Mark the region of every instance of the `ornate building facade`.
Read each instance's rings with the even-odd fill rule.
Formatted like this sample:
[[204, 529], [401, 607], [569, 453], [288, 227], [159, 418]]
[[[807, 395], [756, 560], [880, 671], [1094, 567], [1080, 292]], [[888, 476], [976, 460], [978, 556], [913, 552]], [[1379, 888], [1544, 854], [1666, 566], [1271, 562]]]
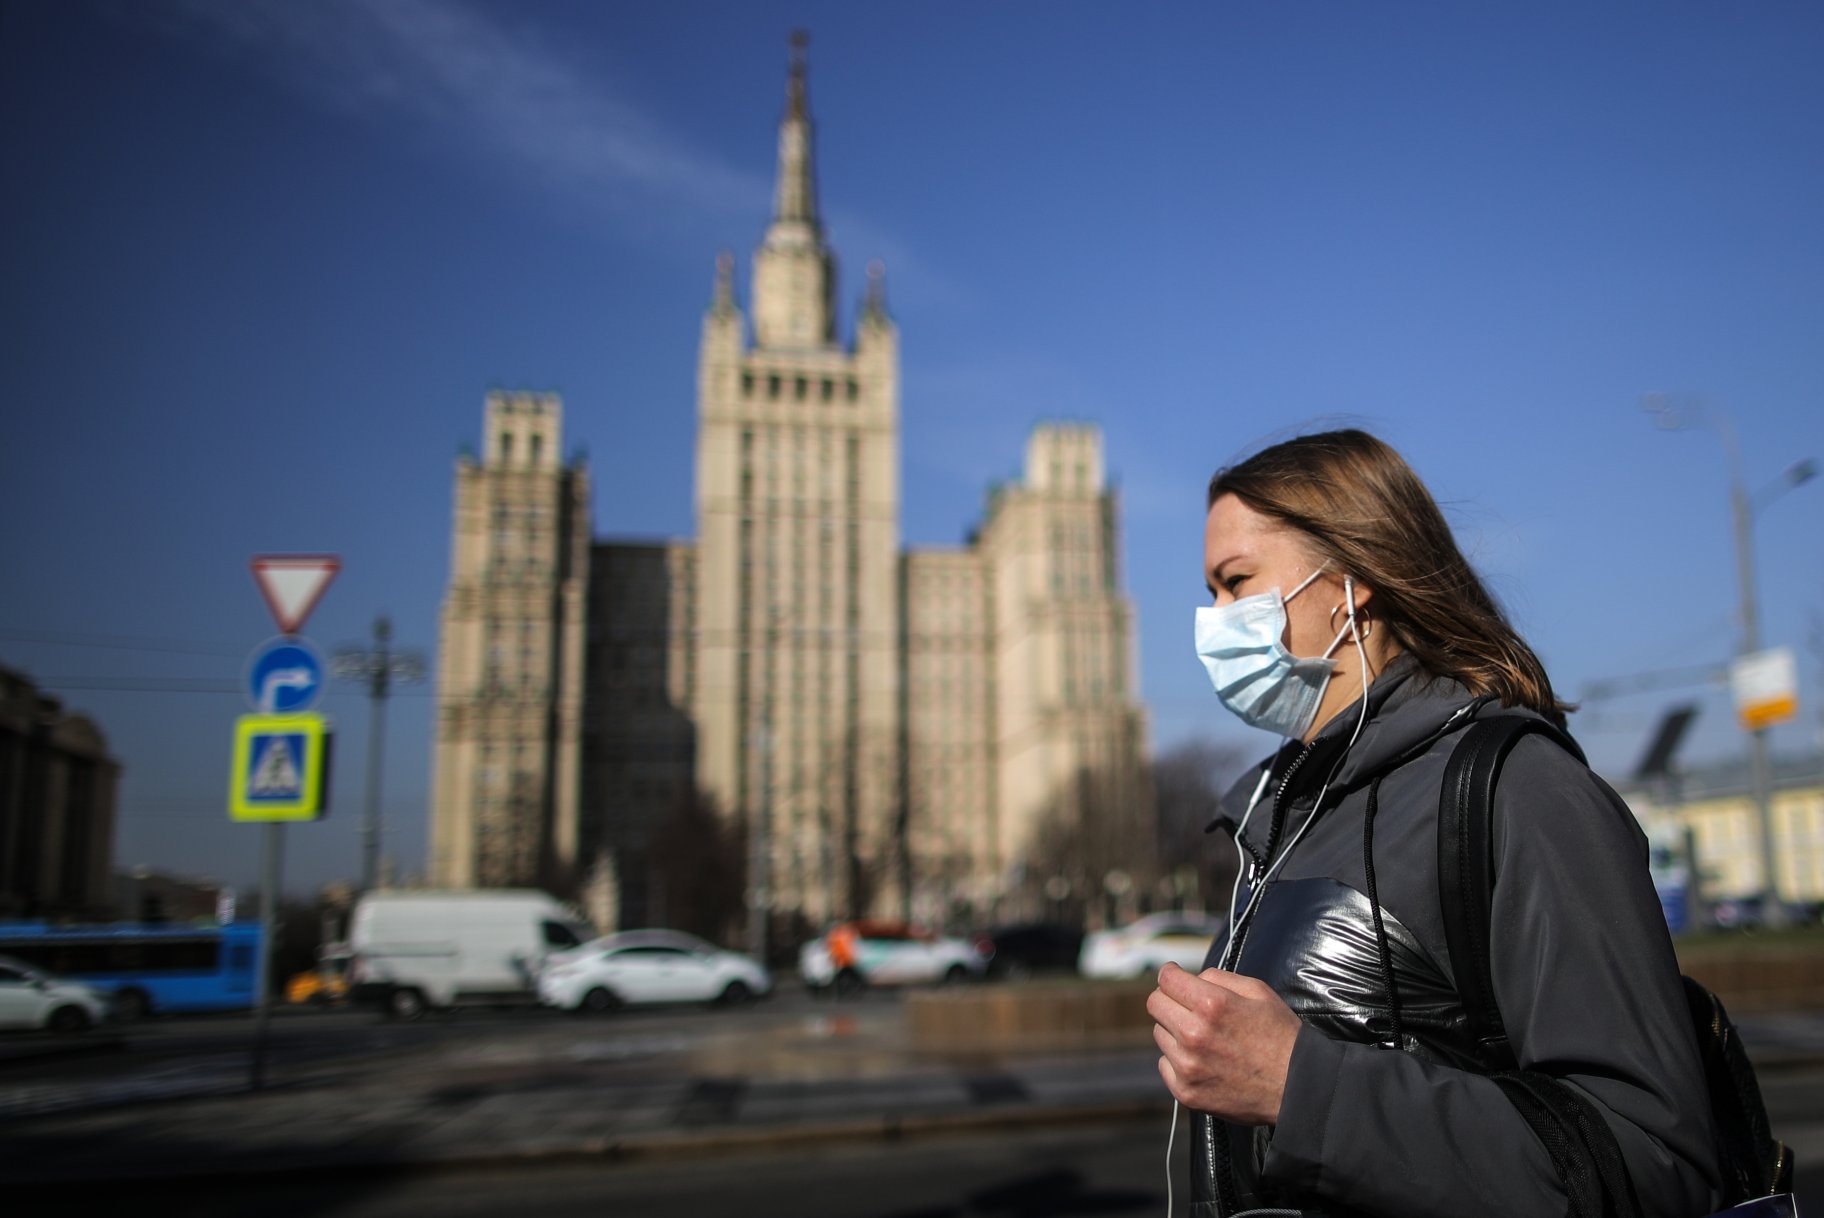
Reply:
[[1044, 880], [1026, 867], [1044, 827], [1112, 807], [1150, 827], [1142, 764], [1145, 728], [1134, 685], [1134, 615], [1120, 585], [1118, 502], [1106, 476], [1099, 430], [1087, 424], [1042, 424], [1031, 434], [1022, 478], [992, 493], [978, 534], [963, 548], [902, 548], [899, 532], [899, 337], [876, 264], [846, 343], [836, 311], [836, 263], [819, 212], [812, 121], [800, 43], [788, 76], [772, 217], [753, 262], [750, 309], [740, 307], [731, 258], [720, 257], [699, 344], [695, 541], [587, 543], [587, 478], [583, 468], [558, 464], [560, 404], [548, 395], [490, 395], [484, 458], [458, 461], [453, 572], [443, 616], [431, 861], [433, 879], [448, 885], [535, 884], [577, 893], [609, 869], [616, 907], [598, 920], [630, 924], [664, 921], [675, 900], [657, 858], [667, 825], [693, 804], [740, 828], [752, 897], [812, 923], [861, 912], [900, 912], [933, 922], [1009, 909]]
[[480, 456], [464, 455], [456, 462], [451, 572], [440, 620], [436, 739], [433, 764], [430, 856], [433, 881], [447, 887], [500, 887], [534, 882], [563, 891], [577, 883], [583, 658], [590, 533], [587, 470], [560, 458], [563, 406], [553, 394], [493, 393], [487, 397]]

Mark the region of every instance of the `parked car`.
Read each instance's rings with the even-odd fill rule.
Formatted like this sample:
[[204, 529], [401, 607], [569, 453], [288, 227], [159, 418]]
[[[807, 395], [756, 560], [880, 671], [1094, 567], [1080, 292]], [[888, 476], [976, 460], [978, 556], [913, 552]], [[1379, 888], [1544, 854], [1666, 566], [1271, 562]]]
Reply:
[[294, 974], [286, 983], [285, 998], [288, 1003], [322, 1006], [347, 1002], [350, 992], [349, 971], [352, 954], [346, 943], [324, 944], [319, 951], [319, 963], [315, 968]]
[[1043, 972], [1076, 972], [1084, 936], [1082, 929], [1059, 923], [1024, 923], [991, 928], [978, 938], [977, 945], [987, 956], [987, 973], [989, 977], [1015, 979]]
[[87, 985], [53, 976], [12, 957], [0, 956], [0, 1028], [19, 1029], [49, 1029], [62, 1032], [79, 1032], [106, 1020], [109, 1006], [102, 995]]
[[1156, 973], [1168, 960], [1194, 972], [1200, 969], [1208, 948], [1221, 929], [1220, 920], [1203, 914], [1171, 912], [1147, 915], [1124, 927], [1090, 933], [1085, 937], [1079, 960], [1079, 971], [1086, 977], [1145, 977]]
[[617, 932], [592, 939], [575, 947], [551, 951], [544, 958], [544, 966], [546, 970], [600, 953], [612, 947], [637, 945], [671, 947], [686, 951], [715, 953], [723, 949], [696, 935], [687, 932], [662, 928], [642, 928]]
[[594, 932], [550, 895], [537, 890], [380, 891], [361, 897], [350, 919], [351, 997], [357, 1004], [376, 1005], [396, 1018], [417, 1018], [425, 1009], [468, 1004], [535, 1003], [538, 999], [537, 982], [549, 953], [577, 948]]
[[722, 949], [682, 932], [636, 931], [606, 937], [548, 958], [539, 978], [538, 993], [545, 1006], [602, 1014], [628, 1004], [687, 1002], [719, 1002], [733, 1006], [770, 993], [773, 981], [768, 971], [745, 955]]
[[943, 937], [921, 928], [902, 923], [879, 920], [860, 920], [839, 924], [823, 936], [804, 945], [800, 952], [800, 973], [806, 985], [816, 993], [831, 989], [838, 993], [850, 993], [869, 985], [896, 985], [935, 982], [960, 983], [984, 976], [988, 957], [974, 944], [960, 939]]

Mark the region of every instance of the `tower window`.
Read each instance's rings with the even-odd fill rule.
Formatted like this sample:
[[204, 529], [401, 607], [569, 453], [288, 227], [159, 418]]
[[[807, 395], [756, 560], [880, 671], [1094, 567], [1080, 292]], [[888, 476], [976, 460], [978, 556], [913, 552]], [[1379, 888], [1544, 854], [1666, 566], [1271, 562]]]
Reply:
[[859, 385], [858, 380], [851, 378], [847, 381], [847, 390], [848, 400], [853, 403], [859, 400]]
[[833, 400], [835, 385], [833, 379], [825, 377], [821, 383], [821, 397], [823, 402], [827, 403]]
[[542, 435], [534, 434], [530, 439], [530, 461], [535, 466], [540, 462], [542, 447]]
[[754, 378], [752, 372], [743, 372], [741, 379], [741, 392], [743, 397], [751, 397], [754, 390]]
[[804, 401], [808, 393], [808, 383], [807, 378], [800, 376], [795, 378], [794, 391], [795, 400]]
[[510, 433], [502, 432], [500, 438], [499, 452], [503, 463], [510, 462], [512, 455], [512, 437]]
[[767, 393], [769, 400], [777, 400], [780, 394], [781, 384], [781, 378], [776, 374], [772, 374], [768, 376]]

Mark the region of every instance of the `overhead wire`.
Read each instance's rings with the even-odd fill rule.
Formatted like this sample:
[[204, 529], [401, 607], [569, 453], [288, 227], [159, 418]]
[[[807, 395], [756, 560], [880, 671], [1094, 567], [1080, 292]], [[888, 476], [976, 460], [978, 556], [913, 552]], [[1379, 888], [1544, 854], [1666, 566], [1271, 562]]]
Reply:
[[60, 646], [218, 656], [239, 658], [244, 652], [195, 641], [139, 636], [92, 634], [11, 627], [0, 627], [0, 639]]

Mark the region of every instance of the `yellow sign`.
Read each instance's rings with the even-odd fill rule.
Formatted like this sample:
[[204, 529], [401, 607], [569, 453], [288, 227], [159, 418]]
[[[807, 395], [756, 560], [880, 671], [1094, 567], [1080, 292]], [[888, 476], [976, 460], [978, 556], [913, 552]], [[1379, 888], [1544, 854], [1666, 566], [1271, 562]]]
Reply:
[[245, 822], [315, 820], [326, 810], [331, 731], [328, 719], [314, 712], [278, 715], [245, 715], [236, 720], [229, 798], [230, 819]]
[[1794, 653], [1788, 648], [1774, 648], [1742, 657], [1734, 662], [1731, 673], [1731, 682], [1738, 714], [1745, 730], [1757, 730], [1789, 720], [1797, 714], [1797, 668]]

